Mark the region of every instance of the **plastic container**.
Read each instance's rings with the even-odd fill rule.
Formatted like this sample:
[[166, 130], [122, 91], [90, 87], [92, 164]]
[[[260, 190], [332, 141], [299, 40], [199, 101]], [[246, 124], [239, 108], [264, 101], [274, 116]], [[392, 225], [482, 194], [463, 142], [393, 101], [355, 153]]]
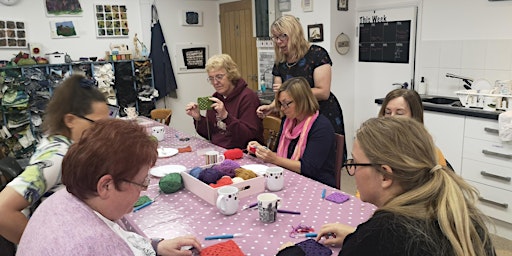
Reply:
[[421, 77], [421, 80], [418, 86], [417, 92], [421, 95], [425, 95], [427, 92], [427, 85], [425, 81], [424, 77]]

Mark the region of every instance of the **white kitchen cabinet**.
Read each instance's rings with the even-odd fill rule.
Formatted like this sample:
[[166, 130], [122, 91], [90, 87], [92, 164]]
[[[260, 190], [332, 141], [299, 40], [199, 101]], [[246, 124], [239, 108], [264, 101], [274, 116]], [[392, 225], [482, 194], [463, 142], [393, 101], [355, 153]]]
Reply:
[[498, 121], [494, 120], [470, 117], [466, 117], [464, 136], [463, 155], [463, 164], [461, 176], [479, 190], [480, 194], [478, 206], [484, 213], [491, 217], [512, 224], [512, 143], [501, 141], [498, 136]]
[[425, 126], [432, 136], [435, 144], [441, 151], [456, 173], [460, 174], [462, 167], [462, 150], [464, 133], [465, 117], [460, 115], [441, 113], [426, 111], [424, 113], [424, 124]]

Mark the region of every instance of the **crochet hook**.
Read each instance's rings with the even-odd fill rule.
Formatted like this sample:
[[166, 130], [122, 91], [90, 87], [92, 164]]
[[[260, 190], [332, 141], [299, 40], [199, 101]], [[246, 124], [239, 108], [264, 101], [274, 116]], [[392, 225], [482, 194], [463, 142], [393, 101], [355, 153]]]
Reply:
[[238, 237], [240, 237], [244, 235], [240, 233], [235, 233], [237, 234], [227, 234], [223, 235], [209, 236], [205, 237], [205, 240], [209, 240], [222, 239], [228, 239]]
[[161, 190], [158, 195], [153, 198], [154, 199], [147, 202], [145, 202], [145, 203], [134, 208], [133, 212], [136, 212], [152, 204], [156, 199], [157, 198], [161, 195]]

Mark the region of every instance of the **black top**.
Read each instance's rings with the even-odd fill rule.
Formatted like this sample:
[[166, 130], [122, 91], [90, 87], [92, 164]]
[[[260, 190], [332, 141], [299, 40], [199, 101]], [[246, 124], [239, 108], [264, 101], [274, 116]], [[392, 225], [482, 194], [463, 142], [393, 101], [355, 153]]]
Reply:
[[[449, 241], [443, 234], [436, 221], [427, 221], [409, 218], [384, 211], [377, 211], [368, 221], [359, 225], [354, 233], [348, 235], [345, 239], [341, 250], [338, 256], [353, 255], [363, 256], [368, 255], [393, 256], [422, 256], [439, 255], [448, 256], [453, 255]], [[283, 250], [276, 255], [280, 256], [297, 255], [301, 253], [287, 254], [297, 249], [296, 248], [287, 250]], [[492, 245], [488, 243], [486, 255], [491, 256], [496, 254]]]

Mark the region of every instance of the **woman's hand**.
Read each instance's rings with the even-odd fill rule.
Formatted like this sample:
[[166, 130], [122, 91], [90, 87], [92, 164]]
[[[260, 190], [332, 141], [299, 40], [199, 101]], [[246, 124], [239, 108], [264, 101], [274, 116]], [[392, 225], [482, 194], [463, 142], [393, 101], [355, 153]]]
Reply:
[[261, 146], [256, 147], [256, 151], [255, 153], [256, 157], [257, 157], [263, 160], [264, 162], [271, 163], [275, 164], [275, 161], [277, 157], [277, 154], [269, 149], [265, 146]]
[[247, 146], [246, 148], [248, 152], [250, 152], [254, 154], [256, 149], [256, 148], [261, 147], [261, 143], [260, 145], [257, 141], [250, 141]]
[[258, 117], [263, 119], [264, 118], [271, 113], [274, 108], [273, 106], [269, 105], [262, 105], [258, 107], [256, 111]]
[[192, 117], [197, 121], [200, 120], [201, 116], [199, 111], [198, 104], [194, 102], [191, 102], [187, 104], [185, 110], [186, 110], [186, 114]]
[[346, 236], [354, 232], [355, 228], [350, 226], [338, 223], [330, 223], [322, 226], [316, 238], [317, 241], [319, 241], [323, 238], [325, 239], [321, 241], [324, 244], [333, 246], [337, 247], [341, 247]]
[[211, 97], [208, 99], [212, 101], [215, 102], [211, 105], [213, 110], [214, 109], [217, 113], [217, 114], [221, 121], [227, 118], [228, 114], [227, 110], [226, 110], [223, 102], [217, 98], [215, 97]]
[[191, 250], [180, 250], [184, 246], [193, 246], [196, 250], [201, 251], [201, 243], [193, 236], [184, 236], [182, 237], [176, 237], [178, 238], [164, 240], [158, 243], [157, 250], [157, 255], [168, 256], [189, 256], [194, 254]]
[[272, 87], [273, 89], [273, 91], [274, 93], [278, 92], [278, 91], [280, 88], [282, 84], [280, 83], [274, 83]]

